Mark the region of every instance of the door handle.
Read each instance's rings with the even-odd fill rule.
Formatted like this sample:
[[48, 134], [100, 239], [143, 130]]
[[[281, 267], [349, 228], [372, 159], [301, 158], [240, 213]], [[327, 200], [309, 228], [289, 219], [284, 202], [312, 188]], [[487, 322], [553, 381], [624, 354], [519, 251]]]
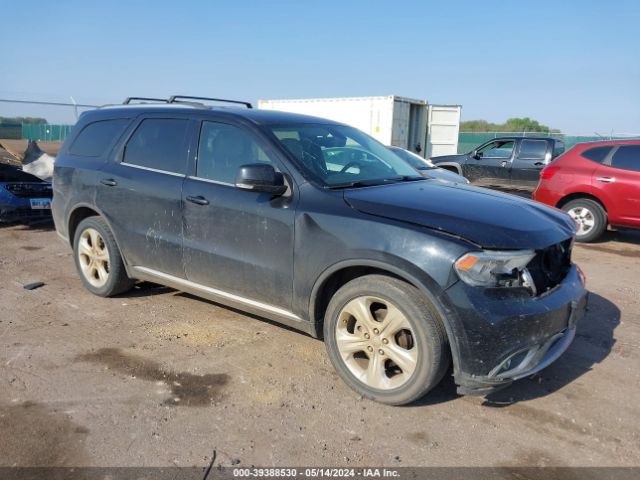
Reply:
[[188, 196], [187, 195], [186, 200], [192, 203], [199, 205], [209, 205], [209, 201], [204, 197], [199, 195], [197, 196]]
[[615, 177], [599, 177], [595, 179], [600, 182], [609, 183], [613, 183], [617, 180], [616, 179]]
[[100, 180], [100, 183], [104, 185], [112, 187], [117, 186], [117, 182], [113, 179], [109, 178], [110, 179], [104, 179]]

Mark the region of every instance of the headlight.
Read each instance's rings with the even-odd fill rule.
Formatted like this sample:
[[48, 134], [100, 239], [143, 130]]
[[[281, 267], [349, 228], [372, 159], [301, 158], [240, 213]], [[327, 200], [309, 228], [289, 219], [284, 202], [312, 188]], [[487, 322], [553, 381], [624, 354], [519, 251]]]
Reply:
[[533, 295], [537, 294], [531, 276], [525, 267], [533, 259], [536, 254], [534, 250], [522, 250], [520, 251], [489, 251], [471, 252], [464, 255], [455, 262], [455, 269], [460, 278], [466, 283], [472, 286], [497, 287], [525, 287], [530, 289]]

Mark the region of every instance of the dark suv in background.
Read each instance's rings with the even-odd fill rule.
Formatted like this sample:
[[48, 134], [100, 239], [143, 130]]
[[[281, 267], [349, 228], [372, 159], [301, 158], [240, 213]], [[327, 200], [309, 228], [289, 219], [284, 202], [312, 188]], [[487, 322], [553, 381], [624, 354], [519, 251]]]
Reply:
[[586, 303], [585, 279], [570, 259], [575, 225], [566, 214], [539, 204], [496, 192], [424, 178], [402, 159], [359, 130], [328, 120], [280, 112], [204, 106], [197, 97], [173, 97], [160, 103], [103, 108], [84, 113], [61, 149], [55, 164], [53, 214], [58, 233], [71, 244], [81, 280], [91, 292], [103, 296], [122, 294], [138, 279], [164, 284], [278, 321], [324, 339], [330, 359], [344, 381], [364, 396], [390, 404], [404, 404], [419, 398], [439, 382], [453, 361], [453, 375], [461, 393], [484, 394], [544, 368], [569, 347]]
[[519, 137], [513, 136], [492, 139], [466, 154], [440, 156], [431, 158], [434, 165], [441, 168], [448, 169], [465, 177], [474, 185], [527, 191], [531, 192], [535, 189], [539, 179], [540, 171], [555, 158], [564, 152], [565, 147], [563, 141], [555, 138], [545, 137]]

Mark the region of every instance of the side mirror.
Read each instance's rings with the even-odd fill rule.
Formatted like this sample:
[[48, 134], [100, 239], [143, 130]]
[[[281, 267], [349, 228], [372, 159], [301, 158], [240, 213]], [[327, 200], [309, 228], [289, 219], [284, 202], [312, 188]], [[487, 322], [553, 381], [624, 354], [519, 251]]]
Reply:
[[282, 173], [276, 171], [272, 165], [261, 163], [241, 165], [237, 172], [235, 180], [235, 186], [240, 189], [268, 193], [275, 195], [281, 195], [285, 193], [287, 189]]
[[480, 153], [476, 150], [478, 149], [474, 149], [471, 154], [471, 157], [477, 160], [478, 160], [482, 157], [482, 153]]

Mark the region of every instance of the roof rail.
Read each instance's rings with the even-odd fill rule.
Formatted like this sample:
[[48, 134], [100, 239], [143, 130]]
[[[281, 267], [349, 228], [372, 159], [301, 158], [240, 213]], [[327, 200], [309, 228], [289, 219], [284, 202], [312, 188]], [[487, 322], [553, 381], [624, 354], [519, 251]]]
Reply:
[[181, 100], [200, 100], [220, 102], [238, 104], [243, 105], [250, 109], [253, 108], [251, 103], [249, 102], [234, 100], [216, 98], [202, 97], [192, 96], [174, 95], [168, 99], [167, 103], [191, 103], [189, 102], [184, 102]]
[[146, 101], [164, 103], [169, 103], [169, 101], [165, 99], [154, 98], [144, 97], [128, 97], [124, 100], [123, 104], [130, 104], [132, 100], [133, 101]]

